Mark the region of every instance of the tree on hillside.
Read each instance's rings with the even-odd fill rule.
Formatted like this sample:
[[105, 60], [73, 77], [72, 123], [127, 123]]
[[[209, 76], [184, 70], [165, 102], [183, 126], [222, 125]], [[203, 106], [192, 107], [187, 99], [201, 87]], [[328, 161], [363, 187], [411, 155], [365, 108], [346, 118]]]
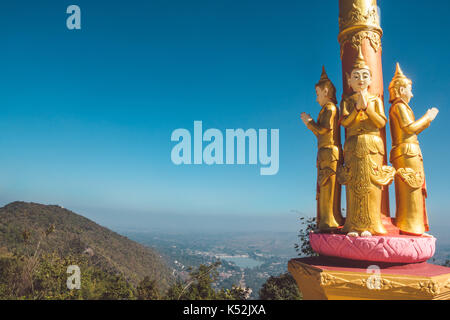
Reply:
[[159, 300], [160, 298], [160, 294], [156, 280], [150, 278], [150, 277], [146, 276], [139, 284], [137, 287], [136, 291], [137, 299], [140, 300]]
[[[27, 291], [23, 291], [24, 285], [22, 284], [24, 271], [28, 272], [26, 259], [22, 256], [9, 253], [0, 254], [0, 299], [20, 299], [61, 300], [84, 299], [95, 300], [102, 299], [106, 300], [123, 299], [135, 299], [134, 287], [121, 275], [108, 273], [90, 264], [87, 256], [73, 255], [68, 255], [62, 258], [56, 252], [42, 254], [35, 268], [31, 278], [32, 286]], [[81, 285], [80, 289], [69, 290], [67, 286], [67, 281], [70, 274], [67, 273], [68, 267], [74, 265], [79, 267], [81, 271]], [[26, 284], [28, 287], [28, 279]]]
[[288, 272], [277, 277], [273, 276], [269, 278], [260, 290], [259, 295], [260, 300], [301, 300], [302, 298], [301, 294], [298, 289], [297, 285], [293, 277]]
[[23, 254], [21, 258], [23, 262], [20, 275], [20, 280], [17, 286], [17, 294], [20, 296], [28, 295], [34, 292], [34, 277], [36, 270], [39, 266], [42, 252], [41, 248], [41, 244], [48, 239], [55, 229], [55, 227], [52, 223], [46, 230], [39, 234], [39, 236], [34, 248], [30, 238], [30, 231], [24, 230], [22, 234], [24, 242], [28, 247], [28, 254]]
[[18, 285], [20, 282], [21, 268], [18, 262], [19, 259], [4, 248], [0, 248], [0, 299], [13, 299], [16, 295], [18, 289]]
[[317, 255], [312, 248], [310, 244], [309, 238], [309, 234], [316, 229], [316, 217], [310, 218], [300, 217], [300, 223], [301, 227], [298, 236], [300, 241], [299, 244], [295, 244], [294, 246], [300, 257], [301, 256], [315, 256]]
[[[289, 273], [285, 273], [278, 276], [272, 276], [266, 281], [260, 290], [259, 295], [260, 299], [265, 300], [298, 300], [302, 298], [301, 294], [295, 281]], [[313, 250], [310, 244], [309, 234], [316, 229], [316, 218], [314, 217], [306, 218], [301, 216], [300, 221], [301, 228], [298, 235], [299, 239], [299, 243], [294, 245], [295, 248], [299, 255], [308, 257], [317, 255]]]
[[[0, 252], [0, 299], [56, 299], [60, 300], [75, 299], [135, 299], [134, 287], [120, 274], [109, 273], [101, 269], [91, 262], [87, 255], [71, 253], [61, 256], [56, 249], [52, 252], [43, 252], [42, 248], [54, 230], [54, 226], [50, 225], [37, 239], [33, 240], [28, 230], [23, 231], [22, 235], [25, 245], [24, 250], [10, 252], [4, 247]], [[77, 266], [81, 271], [80, 277], [81, 283], [80, 289], [68, 290], [67, 281], [69, 276], [68, 271], [68, 266]]]
[[176, 282], [169, 290], [165, 298], [169, 300], [244, 300], [248, 297], [249, 293], [248, 289], [244, 289], [237, 286], [233, 286], [232, 289], [223, 289], [217, 290], [213, 287], [213, 283], [218, 280], [218, 273], [217, 269], [221, 264], [220, 260], [215, 262], [215, 263], [208, 265], [201, 264], [197, 269], [191, 269], [190, 271], [188, 280], [184, 282], [180, 281]]

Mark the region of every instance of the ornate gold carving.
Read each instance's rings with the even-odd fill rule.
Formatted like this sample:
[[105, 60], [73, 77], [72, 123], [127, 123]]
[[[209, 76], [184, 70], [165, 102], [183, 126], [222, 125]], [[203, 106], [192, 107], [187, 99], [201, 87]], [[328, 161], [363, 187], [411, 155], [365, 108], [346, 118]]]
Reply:
[[420, 290], [428, 294], [436, 295], [440, 293], [441, 289], [441, 285], [437, 282], [432, 280], [428, 281], [422, 282], [419, 282], [418, 286]]
[[425, 178], [423, 173], [419, 171], [419, 172], [414, 171], [412, 168], [401, 168], [397, 169], [397, 174], [407, 185], [413, 189], [417, 189], [422, 187], [424, 182]]
[[380, 186], [384, 186], [390, 184], [393, 180], [396, 172], [394, 168], [389, 166], [381, 166], [375, 163], [372, 163], [370, 175], [372, 183], [373, 183]]
[[344, 47], [346, 42], [350, 41], [354, 49], [360, 51], [361, 49], [362, 43], [364, 39], [367, 39], [374, 50], [376, 52], [381, 49], [381, 38], [380, 34], [372, 31], [361, 31], [353, 35], [350, 34], [350, 35], [344, 38], [342, 38], [341, 51], [341, 59], [342, 59]]
[[336, 174], [334, 170], [333, 169], [329, 167], [325, 167], [324, 169], [320, 169], [319, 171], [318, 180], [319, 186], [324, 186], [328, 181], [330, 177]]
[[447, 282], [441, 283], [434, 280], [419, 281], [415, 282], [403, 283], [389, 279], [382, 275], [379, 276], [378, 284], [376, 289], [369, 289], [370, 274], [361, 276], [353, 279], [345, 279], [345, 278], [336, 276], [326, 272], [322, 272], [320, 275], [320, 282], [321, 286], [331, 289], [362, 289], [382, 291], [389, 291], [392, 293], [407, 293], [412, 294], [420, 292], [430, 295], [439, 295], [443, 289], [450, 288], [450, 278]]
[[377, 5], [375, 0], [353, 0], [348, 3], [340, 3], [340, 10], [339, 25], [340, 33], [338, 39], [341, 45], [341, 59], [343, 55], [343, 46], [349, 41], [354, 49], [360, 51], [362, 46], [363, 40], [367, 39], [375, 52], [381, 49], [381, 42], [382, 30], [380, 26], [380, 22]]
[[362, 42], [364, 39], [368, 39], [370, 43], [370, 44], [376, 53], [381, 47], [381, 39], [379, 34], [374, 32], [368, 31], [362, 31], [360, 32], [359, 32], [353, 36], [351, 41], [354, 48], [358, 50], [361, 46]]
[[342, 279], [339, 279], [332, 275], [324, 272], [323, 271], [320, 275], [320, 282], [322, 286], [325, 286], [336, 285], [337, 283], [342, 281]]
[[339, 17], [339, 27], [342, 32], [346, 27], [356, 25], [368, 25], [379, 26], [379, 19], [377, 7], [373, 5], [369, 6], [366, 13], [364, 14], [361, 8], [357, 7], [356, 4], [353, 4], [353, 8], [349, 11], [347, 16], [343, 17]]
[[351, 174], [349, 167], [343, 166], [339, 166], [337, 170], [337, 176], [339, 183], [341, 183], [343, 185], [347, 185], [350, 181], [352, 177]]

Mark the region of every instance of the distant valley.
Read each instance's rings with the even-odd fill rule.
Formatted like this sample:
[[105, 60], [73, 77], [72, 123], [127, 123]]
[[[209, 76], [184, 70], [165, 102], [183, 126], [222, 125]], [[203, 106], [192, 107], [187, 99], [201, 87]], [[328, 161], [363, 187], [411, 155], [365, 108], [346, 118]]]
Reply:
[[[185, 277], [189, 267], [195, 267], [201, 264], [211, 263], [219, 259], [223, 262], [217, 287], [228, 287], [238, 283], [253, 290], [250, 299], [257, 299], [260, 288], [270, 276], [276, 276], [287, 272], [287, 264], [289, 260], [298, 256], [293, 245], [298, 242], [297, 234], [290, 232], [262, 232], [198, 233], [177, 233], [143, 232], [122, 231], [122, 233], [131, 239], [153, 248], [162, 254], [175, 276]], [[450, 259], [450, 244], [444, 241], [438, 241], [436, 253], [430, 263], [441, 264]]]
[[251, 232], [245, 233], [241, 232], [219, 233], [200, 233], [170, 234], [146, 232], [137, 232], [123, 231], [122, 233], [131, 239], [151, 247], [161, 253], [175, 276], [186, 277], [188, 268], [220, 260], [222, 264], [219, 275], [218, 287], [230, 288], [233, 284], [239, 284], [253, 290], [250, 298], [254, 299], [258, 298], [259, 290], [270, 276], [277, 276], [287, 271], [287, 262], [298, 255], [293, 247], [297, 239], [296, 233], [268, 232]]

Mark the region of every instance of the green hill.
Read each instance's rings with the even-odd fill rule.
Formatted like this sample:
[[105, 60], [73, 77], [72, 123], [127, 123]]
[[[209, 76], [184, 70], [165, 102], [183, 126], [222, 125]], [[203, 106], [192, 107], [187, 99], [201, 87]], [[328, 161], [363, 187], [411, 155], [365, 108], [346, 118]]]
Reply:
[[[0, 209], [0, 253], [4, 251], [18, 255], [31, 255], [35, 250], [38, 243], [42, 254], [56, 254], [61, 257], [65, 257], [69, 255], [80, 255], [87, 256], [90, 264], [110, 274], [123, 276], [127, 281], [135, 286], [147, 276], [155, 281], [162, 290], [166, 289], [173, 280], [170, 271], [159, 254], [152, 249], [139, 244], [104, 227], [82, 216], [56, 205], [44, 205], [35, 203], [13, 202]], [[52, 231], [44, 241], [39, 241], [50, 227]]]

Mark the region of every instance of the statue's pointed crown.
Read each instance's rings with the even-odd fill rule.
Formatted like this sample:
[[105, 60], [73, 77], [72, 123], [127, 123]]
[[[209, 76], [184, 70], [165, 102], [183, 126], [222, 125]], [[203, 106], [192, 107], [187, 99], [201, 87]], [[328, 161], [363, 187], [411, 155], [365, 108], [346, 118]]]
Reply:
[[329, 79], [324, 66], [322, 66], [322, 73], [319, 82], [315, 85], [316, 87], [320, 86], [323, 90], [323, 86], [326, 86], [328, 89], [328, 93], [329, 97], [334, 104], [338, 103], [337, 102], [336, 97], [336, 90], [331, 80]]
[[324, 66], [322, 66], [322, 73], [320, 78], [319, 83], [322, 83], [328, 81], [332, 81], [329, 79]]
[[392, 81], [401, 80], [405, 80], [410, 81], [404, 74], [401, 68], [399, 63], [397, 61], [395, 74], [394, 76], [392, 80]]
[[408, 84], [412, 85], [412, 81], [404, 75], [404, 74], [398, 62], [396, 65], [396, 69], [395, 74], [389, 86], [390, 97], [389, 102], [392, 103], [397, 99], [401, 98], [401, 95], [399, 91], [399, 87], [402, 87]]
[[368, 65], [367, 65], [363, 55], [362, 52], [361, 47], [358, 51], [358, 55], [353, 65], [352, 69], [365, 69], [370, 71], [370, 69]]

